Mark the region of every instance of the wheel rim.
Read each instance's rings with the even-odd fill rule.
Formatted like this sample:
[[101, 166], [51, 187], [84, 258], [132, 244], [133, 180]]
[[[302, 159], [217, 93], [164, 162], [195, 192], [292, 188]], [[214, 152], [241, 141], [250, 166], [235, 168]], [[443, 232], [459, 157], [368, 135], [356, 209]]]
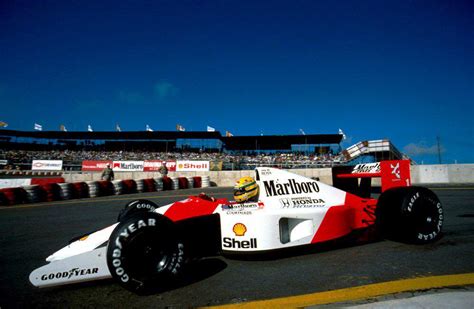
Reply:
[[429, 198], [421, 198], [418, 202], [417, 207], [414, 207], [414, 220], [416, 231], [421, 234], [426, 235], [432, 234], [433, 232], [438, 233], [439, 217], [438, 209], [436, 206], [437, 202]]
[[168, 268], [173, 258], [174, 246], [174, 242], [166, 237], [162, 237], [155, 232], [148, 232], [144, 231], [134, 236], [127, 240], [128, 244], [124, 253], [124, 257], [122, 261], [130, 276], [140, 281], [145, 281], [156, 278], [156, 276]]

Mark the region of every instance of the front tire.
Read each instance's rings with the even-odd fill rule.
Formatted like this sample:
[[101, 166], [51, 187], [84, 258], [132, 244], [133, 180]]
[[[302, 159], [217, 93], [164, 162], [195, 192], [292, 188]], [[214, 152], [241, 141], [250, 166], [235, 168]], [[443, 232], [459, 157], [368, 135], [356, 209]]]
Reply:
[[155, 203], [149, 200], [143, 199], [137, 199], [139, 200], [134, 200], [129, 202], [125, 206], [120, 212], [117, 219], [117, 222], [120, 222], [138, 213], [149, 212], [154, 212], [159, 206]]
[[142, 212], [130, 217], [119, 223], [110, 236], [107, 251], [107, 263], [112, 277], [123, 287], [136, 293], [143, 293], [154, 288], [170, 286], [177, 282], [182, 272], [185, 259], [184, 245], [177, 233], [174, 223], [167, 218], [159, 214], [150, 212]]
[[383, 237], [410, 243], [423, 244], [432, 242], [436, 240], [441, 236], [442, 226], [444, 219], [443, 209], [441, 203], [435, 193], [426, 188], [420, 187], [402, 187], [392, 189], [385, 192], [380, 196], [377, 206], [377, 226], [379, 231]]

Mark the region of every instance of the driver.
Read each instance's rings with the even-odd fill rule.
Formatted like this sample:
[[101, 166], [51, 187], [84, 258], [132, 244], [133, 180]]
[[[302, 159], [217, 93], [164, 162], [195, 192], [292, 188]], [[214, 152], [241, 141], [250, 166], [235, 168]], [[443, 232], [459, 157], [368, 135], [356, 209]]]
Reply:
[[239, 179], [236, 183], [234, 187], [234, 200], [239, 203], [243, 203], [252, 201], [257, 203], [258, 199], [259, 189], [257, 182], [250, 176], [246, 176]]
[[[257, 183], [251, 176], [246, 176], [239, 179], [236, 183], [234, 187], [234, 199], [237, 203], [254, 202], [258, 201], [259, 188]], [[203, 192], [198, 195], [199, 198], [210, 201], [215, 202], [216, 198], [210, 196]]]

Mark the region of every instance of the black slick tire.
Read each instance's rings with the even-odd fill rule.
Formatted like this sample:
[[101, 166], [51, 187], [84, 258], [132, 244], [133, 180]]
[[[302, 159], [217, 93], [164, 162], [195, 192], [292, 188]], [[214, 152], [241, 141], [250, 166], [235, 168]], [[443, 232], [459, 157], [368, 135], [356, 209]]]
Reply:
[[145, 212], [152, 212], [156, 210], [156, 209], [160, 207], [155, 203], [149, 200], [143, 199], [138, 199], [140, 200], [135, 200], [131, 201], [125, 205], [125, 206], [120, 212], [117, 219], [117, 222], [123, 221], [123, 220], [132, 216], [138, 213]]
[[424, 244], [432, 242], [438, 239], [441, 235], [444, 218], [443, 208], [441, 203], [435, 193], [426, 188], [420, 187], [402, 187], [388, 190], [381, 195], [378, 201], [376, 213], [377, 218], [376, 223], [377, 228], [382, 237], [399, 241], [418, 244]]
[[183, 270], [185, 259], [184, 245], [180, 238], [172, 221], [162, 215], [151, 212], [142, 212], [127, 218], [118, 224], [110, 236], [107, 251], [107, 264], [113, 278], [124, 288], [139, 294], [158, 288], [166, 288], [180, 281]]

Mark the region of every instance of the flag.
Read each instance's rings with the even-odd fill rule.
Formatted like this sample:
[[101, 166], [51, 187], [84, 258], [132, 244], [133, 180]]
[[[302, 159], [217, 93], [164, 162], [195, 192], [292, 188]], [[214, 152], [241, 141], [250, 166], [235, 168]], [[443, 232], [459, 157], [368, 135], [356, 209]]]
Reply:
[[233, 135], [231, 132], [227, 131], [226, 132], [226, 137], [232, 137]]
[[4, 122], [5, 121], [0, 121], [0, 127], [6, 128], [7, 126], [8, 128], [8, 123]]
[[306, 135], [303, 129], [299, 129], [299, 130], [302, 135]]
[[42, 125], [35, 123], [34, 126], [34, 130], [42, 131]]
[[91, 126], [92, 125], [88, 125], [87, 130], [89, 132], [93, 132], [93, 130]]
[[116, 127], [116, 131], [121, 132], [121, 128], [117, 122]]
[[215, 132], [215, 128], [208, 126], [207, 127], [207, 132]]
[[148, 124], [146, 126], [146, 131], [153, 132], [153, 128], [152, 130]]
[[179, 124], [176, 125], [176, 130], [179, 131], [185, 131], [185, 128]]
[[61, 124], [60, 127], [60, 131], [67, 132], [67, 130], [65, 126], [66, 125]]
[[342, 130], [343, 129], [339, 129], [339, 135], [342, 135], [342, 139], [345, 140], [346, 140], [346, 136]]

